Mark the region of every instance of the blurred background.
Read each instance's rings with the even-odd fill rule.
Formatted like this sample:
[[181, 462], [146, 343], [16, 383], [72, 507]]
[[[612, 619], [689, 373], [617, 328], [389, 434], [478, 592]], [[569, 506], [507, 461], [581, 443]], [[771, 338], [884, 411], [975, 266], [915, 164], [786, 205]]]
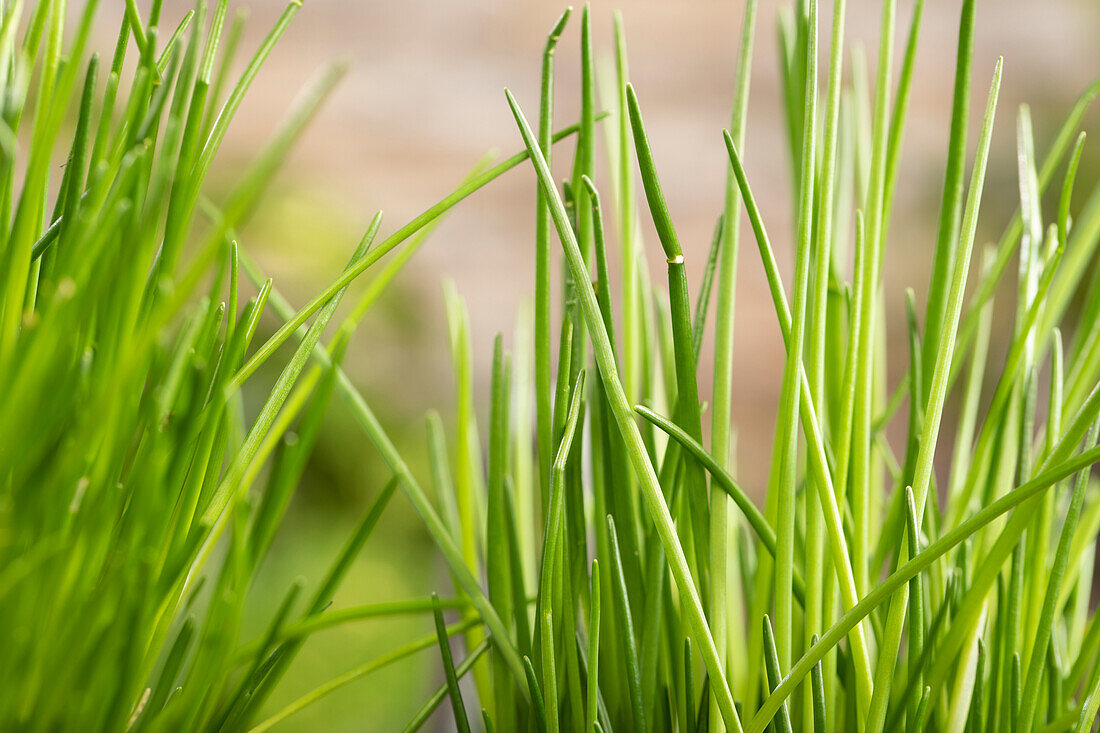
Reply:
[[[270, 135], [295, 94], [325, 63], [343, 60], [349, 69], [241, 236], [241, 245], [257, 257], [291, 301], [300, 305], [337, 275], [374, 212], [384, 210], [384, 236], [445, 195], [489, 149], [508, 156], [522, 146], [502, 91], [508, 85], [529, 115], [537, 114], [539, 72], [545, 35], [564, 7], [555, 1], [307, 0], [245, 99], [212, 175], [212, 192], [224, 191]], [[451, 278], [470, 307], [478, 402], [486, 406], [492, 341], [498, 331], [510, 345], [517, 318], [533, 290], [535, 180], [524, 164], [464, 202], [447, 217], [360, 328], [345, 364], [416, 471], [424, 477], [425, 411], [436, 407], [451, 428], [452, 386], [440, 281]], [[671, 210], [696, 286], [722, 199], [727, 163], [720, 132], [728, 123], [744, 2], [636, 0], [623, 6], [632, 81], [638, 93]], [[978, 117], [997, 56], [1005, 56], [1004, 80], [977, 245], [997, 237], [1017, 205], [1014, 117], [1022, 101], [1031, 104], [1040, 158], [1074, 99], [1100, 71], [1100, 4], [1093, 0], [978, 0], [971, 115]], [[902, 325], [904, 286], [912, 286], [923, 304], [935, 232], [947, 138], [960, 0], [927, 2], [914, 77], [886, 269], [888, 325]], [[331, 415], [252, 605], [256, 623], [268, 617], [290, 579], [299, 575], [314, 584], [356, 519], [386, 479], [386, 470], [349, 415], [334, 400]], [[783, 354], [775, 317], [752, 239], [743, 237], [738, 275], [734, 405], [740, 455], [739, 476], [758, 496], [766, 479]], [[745, 160], [785, 274], [791, 270], [789, 164], [779, 88], [776, 13], [779, 2], [760, 2]], [[398, 497], [335, 602], [337, 606], [449, 593], [450, 580], [412, 510]], [[436, 654], [430, 651], [347, 687], [287, 720], [278, 730], [393, 730], [401, 727], [441, 681]], [[322, 682], [432, 629], [428, 618], [353, 624], [315, 636], [270, 703], [274, 710]], [[557, 48], [557, 127], [574, 122], [579, 112], [579, 18], [575, 16]], [[875, 64], [880, 2], [848, 0], [848, 44], [865, 44], [870, 68]], [[249, 56], [284, 7], [278, 0], [235, 0], [230, 7], [249, 10], [241, 56]], [[613, 3], [592, 3], [597, 64], [611, 62]], [[101, 14], [97, 47], [109, 54], [123, 2], [116, 0]], [[1095, 181], [1100, 167], [1098, 145], [1089, 144], [1078, 181]], [[897, 46], [902, 49], [914, 1], [900, 0]], [[168, 0], [162, 26], [173, 26], [193, 3]], [[659, 248], [647, 216], [642, 217], [647, 253], [659, 263]], [[569, 142], [554, 149], [561, 177], [573, 157]], [[901, 355], [890, 363], [891, 375], [904, 369], [904, 329], [894, 328]], [[831, 2], [821, 10], [824, 60]], [[1084, 121], [1085, 130], [1100, 130], [1095, 109]], [[444, 730], [451, 721], [446, 710], [430, 723]], [[606, 184], [606, 157], [601, 147], [596, 155]], [[710, 374], [700, 375], [704, 400], [709, 392]], [[1080, 185], [1075, 210], [1090, 192]], [[970, 150], [979, 120], [973, 119]]]

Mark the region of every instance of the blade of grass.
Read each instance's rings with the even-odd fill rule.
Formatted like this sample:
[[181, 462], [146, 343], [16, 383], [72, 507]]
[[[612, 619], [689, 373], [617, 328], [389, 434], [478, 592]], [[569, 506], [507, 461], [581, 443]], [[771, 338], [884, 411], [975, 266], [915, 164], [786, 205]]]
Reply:
[[[508, 551], [505, 475], [507, 458], [507, 442], [509, 426], [508, 407], [508, 388], [510, 365], [505, 363], [501, 337], [499, 333], [495, 340], [491, 387], [489, 467], [486, 531], [486, 576], [490, 601], [505, 622], [513, 616], [511, 588], [512, 571]], [[513, 697], [510, 690], [506, 660], [494, 654], [491, 661], [493, 686], [493, 697], [496, 713], [495, 722], [504, 729], [514, 728], [518, 723], [514, 720]]]
[[600, 594], [600, 580], [598, 559], [593, 558], [591, 568], [591, 592], [590, 613], [588, 621], [589, 642], [588, 647], [588, 663], [586, 701], [586, 733], [595, 733], [598, 718], [599, 682], [598, 665], [599, 661], [601, 605]]
[[[695, 439], [702, 440], [702, 429], [698, 390], [693, 333], [684, 257], [655, 168], [653, 157], [633, 86], [627, 84], [628, 109], [643, 186], [655, 227], [667, 260], [670, 312], [675, 364], [677, 414], [680, 422]], [[705, 481], [700, 467], [693, 461], [684, 465], [686, 500], [690, 517], [693, 543], [700, 543], [700, 548], [707, 547], [706, 536], [707, 531]], [[696, 565], [696, 580], [702, 587], [704, 579], [703, 567]]]
[[1093, 683], [1082, 707], [1080, 714], [1074, 727], [1074, 733], [1085, 733], [1093, 729], [1100, 707], [1100, 675], [1096, 675]]
[[[813, 712], [813, 732], [818, 733], [824, 733], [828, 730], [827, 723], [827, 712], [822, 664], [818, 662], [811, 670], [811, 681]], [[815, 645], [820, 641], [815, 633], [811, 639], [810, 646]]]
[[[549, 498], [549, 480], [553, 437], [552, 430], [551, 383], [552, 370], [550, 351], [551, 328], [550, 321], [551, 293], [550, 268], [550, 217], [543, 192], [540, 187], [536, 193], [535, 346], [535, 370], [537, 426], [542, 506], [544, 512]], [[571, 8], [566, 8], [547, 37], [542, 62], [539, 132], [539, 146], [548, 161], [551, 156], [553, 115], [554, 53], [556, 44], [571, 13]]]
[[450, 699], [454, 715], [456, 728], [460, 733], [469, 733], [470, 727], [466, 712], [453, 661], [449, 638], [438, 597], [434, 592], [432, 595], [434, 619], [437, 639], [443, 666], [448, 694]]
[[[721, 469], [730, 468], [735, 304], [737, 266], [740, 232], [741, 208], [737, 199], [737, 187], [732, 172], [727, 171], [718, 256], [718, 293], [716, 302], [714, 376], [712, 398], [711, 451]], [[713, 580], [709, 602], [710, 621], [717, 652], [724, 658], [728, 658], [727, 587], [729, 546], [728, 509], [726, 499], [712, 487], [709, 531], [711, 542], [709, 564]], [[748, 0], [744, 9], [730, 126], [735, 142], [743, 148], [750, 86], [757, 4], [756, 0]], [[712, 705], [709, 709], [708, 726], [711, 731], [722, 733], [720, 710]]]
[[[923, 655], [924, 639], [924, 620], [923, 584], [921, 575], [917, 574], [909, 583], [909, 615], [908, 634], [909, 684], [921, 687], [921, 667], [920, 660]], [[907, 538], [910, 556], [916, 556], [920, 551], [921, 524], [917, 514], [915, 502], [911, 487], [907, 486], [905, 490]], [[911, 699], [906, 714], [907, 730], [915, 730], [919, 700]]]
[[973, 51], [975, 0], [965, 0], [962, 5], [960, 18], [950, 130], [939, 219], [929, 284], [925, 318], [923, 369], [925, 373], [931, 373], [939, 347], [940, 335], [946, 314], [947, 300], [947, 284], [954, 269], [955, 251], [951, 244], [956, 237], [962, 215], [964, 186], [968, 109]]
[[639, 660], [632, 616], [630, 610], [630, 603], [622, 568], [622, 562], [619, 553], [614, 519], [609, 514], [606, 518], [610, 540], [612, 583], [615, 590], [614, 611], [621, 631], [620, 636], [623, 646], [622, 653], [625, 658], [632, 720], [632, 729], [644, 732], [648, 730], [647, 719], [643, 705], [639, 666]]
[[585, 266], [548, 168], [527, 123], [514, 99], [507, 93], [508, 100], [539, 178], [539, 183], [547, 194], [555, 226], [566, 252], [567, 260], [578, 286], [581, 303], [597, 359], [597, 364], [607, 392], [615, 421], [626, 444], [634, 472], [641, 485], [647, 509], [661, 538], [673, 577], [676, 581], [694, 634], [702, 655], [727, 727], [736, 731], [741, 731], [740, 721], [722, 671], [722, 661], [718, 658], [695, 587], [659, 484], [637, 426], [632, 419], [606, 332], [603, 328], [593, 289], [585, 273]]
[[[916, 516], [922, 516], [930, 485], [935, 451], [947, 388], [947, 383], [952, 361], [963, 296], [976, 230], [977, 217], [983, 188], [1003, 62], [999, 59], [996, 65], [987, 103], [963, 219], [961, 244], [949, 290], [946, 324], [935, 363], [928, 401], [924, 408], [924, 420], [913, 483]], [[891, 603], [876, 671], [876, 693], [868, 715], [868, 732], [877, 733], [884, 723], [890, 688], [897, 657], [908, 597], [899, 593]], [[905, 555], [899, 553], [898, 566], [904, 562]]]
[[[802, 370], [801, 386], [802, 394], [798, 404], [807, 444], [811, 472], [824, 514], [830, 549], [843, 603], [850, 609], [858, 600], [850, 557], [820, 427], [805, 371]], [[789, 337], [791, 320], [771, 246], [744, 171], [740, 157], [729, 133], [725, 132], [724, 137], [728, 153], [757, 242], [765, 268], [784, 339]], [[862, 686], [866, 698], [870, 699], [872, 686], [870, 665], [863, 625], [857, 625], [852, 641], [857, 661], [856, 683]]]
[[[830, 266], [832, 259], [834, 229], [833, 216], [836, 204], [838, 144], [842, 87], [846, 0], [834, 2], [829, 58], [827, 95], [825, 104], [822, 161], [818, 191], [816, 228], [813, 239], [813, 284], [809, 299], [806, 351], [811, 392], [817, 405], [826, 406], [826, 345], [829, 341], [827, 316]], [[810, 644], [824, 628], [824, 584], [832, 585], [827, 560], [818, 569], [806, 564], [810, 576], [805, 605], [804, 634], [805, 643]], [[806, 497], [806, 527], [805, 554], [810, 557], [825, 557], [825, 542], [823, 532], [823, 514], [815, 492], [809, 491]], [[825, 714], [824, 689], [822, 693], [820, 717], [818, 721], [818, 701], [813, 698], [817, 688], [810, 685], [804, 705], [803, 727], [814, 724], [816, 730], [823, 730]], [[732, 176], [728, 174], [728, 185], [735, 183]]]
[[[877, 70], [871, 128], [871, 152], [868, 187], [863, 209], [866, 216], [865, 257], [855, 307], [860, 324], [854, 366], [855, 397], [851, 441], [851, 462], [852, 478], [848, 489], [853, 515], [852, 548], [852, 564], [857, 593], [863, 595], [868, 587], [870, 510], [872, 480], [872, 445], [870, 425], [873, 410], [872, 397], [874, 381], [874, 340], [881, 265], [885, 241], [884, 212], [888, 143], [890, 85], [895, 29], [896, 0], [882, 0]], [[867, 730], [871, 733], [878, 733], [872, 713]], [[881, 674], [876, 672], [875, 689], [881, 680]], [[876, 699], [883, 700], [883, 692], [877, 692]]]
[[810, 0], [804, 49], [805, 77], [802, 130], [797, 239], [791, 325], [781, 391], [781, 417], [777, 433], [782, 435], [782, 455], [778, 486], [776, 541], [776, 626], [775, 635], [779, 670], [790, 666], [792, 640], [792, 586], [794, 562], [796, 495], [798, 448], [798, 422], [800, 391], [800, 377], [804, 371], [803, 358], [806, 310], [812, 242], [817, 126], [817, 62], [818, 8], [816, 0]]
[[[408, 733], [418, 730], [425, 723], [447, 694], [447, 687], [445, 683], [433, 693], [403, 730]], [[455, 671], [457, 679], [461, 680], [475, 665], [478, 660], [489, 650], [490, 639], [486, 639], [471, 651]]]
[[[770, 690], [774, 690], [782, 678], [771, 622], [766, 614], [763, 619], [764, 648], [768, 686]], [[791, 733], [792, 729], [790, 716], [785, 701], [779, 708], [777, 716], [773, 718], [771, 722], [777, 733]]]
[[555, 658], [554, 653], [552, 612], [546, 611], [540, 618], [540, 628], [542, 637], [546, 642], [543, 649], [542, 664], [542, 684], [545, 691], [544, 703], [546, 708], [545, 717], [547, 733], [558, 733], [559, 727], [558, 696]]
[[[536, 730], [540, 733], [545, 733], [546, 729], [546, 711], [541, 691], [536, 673], [529, 657], [526, 655], [523, 659], [527, 680], [528, 687], [531, 692], [532, 698], [532, 712], [534, 716], [534, 723]], [[489, 721], [486, 718], [486, 723], [487, 729]]]
[[1062, 243], [1068, 243], [1068, 229], [1069, 211], [1072, 195], [1085, 140], [1085, 132], [1081, 132], [1077, 139], [1066, 173], [1062, 190], [1059, 201], [1058, 216], [1057, 222], [1058, 226], [1058, 241]]

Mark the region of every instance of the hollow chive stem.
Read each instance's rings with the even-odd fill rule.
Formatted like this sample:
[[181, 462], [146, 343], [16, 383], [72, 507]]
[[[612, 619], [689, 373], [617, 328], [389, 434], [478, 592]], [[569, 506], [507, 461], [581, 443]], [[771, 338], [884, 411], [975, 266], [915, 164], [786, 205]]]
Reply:
[[695, 586], [660, 486], [639, 431], [631, 416], [631, 411], [618, 375], [618, 369], [581, 253], [545, 160], [538, 149], [534, 135], [510, 92], [505, 92], [542, 187], [550, 202], [552, 216], [580, 297], [580, 302], [592, 343], [600, 373], [615, 421], [626, 445], [632, 467], [641, 487], [647, 510], [661, 539], [673, 577], [677, 583], [689, 622], [712, 682], [712, 687], [727, 728], [741, 732], [741, 725], [724, 673], [724, 663], [718, 657]]

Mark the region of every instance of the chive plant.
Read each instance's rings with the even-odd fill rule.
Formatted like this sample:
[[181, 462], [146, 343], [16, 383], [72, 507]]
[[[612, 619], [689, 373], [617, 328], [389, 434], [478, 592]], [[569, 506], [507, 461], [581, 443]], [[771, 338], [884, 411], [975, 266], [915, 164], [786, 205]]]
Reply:
[[[456, 203], [525, 160], [523, 152], [493, 166], [480, 164], [449, 195], [381, 241], [378, 214], [351, 253], [341, 283], [298, 312], [238, 243], [237, 227], [249, 218], [273, 173], [341, 76], [340, 66], [321, 69], [225, 198], [216, 202], [203, 191], [208, 172], [243, 97], [302, 5], [291, 0], [250, 58], [240, 59], [244, 14], [230, 18], [229, 0], [199, 1], [184, 15], [165, 24], [160, 0], [144, 8], [127, 0], [113, 53], [106, 62], [88, 48], [100, 3], [89, 0], [74, 15], [64, 0], [0, 3], [0, 203], [0, 309], [3, 447], [0, 451], [0, 621], [5, 629], [0, 660], [0, 728], [25, 730], [264, 730], [331, 690], [437, 644], [435, 635], [415, 640], [336, 679], [281, 711], [264, 705], [310, 633], [363, 619], [460, 610], [464, 619], [439, 629], [447, 636], [473, 631], [504, 640], [506, 629], [449, 535], [454, 522], [444, 522], [339, 364], [357, 325], [442, 216]], [[309, 598], [299, 582], [289, 587], [258, 638], [243, 637], [244, 603], [287, 510], [334, 394], [348, 403], [393, 470]], [[449, 558], [464, 595], [440, 600], [416, 599], [326, 611], [398, 488], [406, 493]], [[245, 408], [241, 387], [291, 337], [296, 345], [255, 412]], [[401, 242], [407, 246], [379, 270], [326, 340], [325, 334], [351, 281]], [[272, 312], [289, 323], [264, 344], [254, 344], [262, 315]], [[522, 679], [523, 665], [515, 646], [497, 646], [493, 657]], [[462, 675], [489, 649], [485, 641], [455, 668]], [[548, 145], [577, 131], [575, 127], [547, 134]]]
[[[297, 309], [252, 259], [238, 236], [277, 166], [341, 75], [338, 67], [321, 71], [226, 198], [216, 202], [204, 192], [205, 178], [243, 96], [302, 5], [292, 0], [233, 84], [243, 18], [229, 19], [228, 0], [202, 1], [175, 23], [163, 23], [161, 2], [127, 1], [110, 66], [87, 50], [97, 1], [70, 15], [64, 0], [0, 3], [0, 203], [0, 381], [0, 498], [0, 726], [20, 730], [270, 730], [334, 691], [413, 655], [436, 650], [440, 684], [406, 726], [416, 731], [442, 706], [457, 730], [605, 731], [1091, 731], [1100, 707], [1100, 618], [1091, 608], [1100, 496], [1091, 468], [1100, 458], [1100, 267], [1100, 184], [1075, 197], [1085, 134], [1079, 130], [1100, 82], [1085, 90], [1045, 149], [1037, 145], [1028, 108], [1016, 113], [1019, 207], [995, 244], [975, 248], [1003, 64], [978, 62], [990, 75], [985, 107], [970, 110], [976, 2], [962, 0], [949, 139], [927, 291], [887, 292], [882, 279], [924, 2], [916, 0], [895, 76], [896, 0], [884, 0], [874, 87], [858, 54], [846, 55], [844, 0], [825, 13], [811, 0], [780, 13], [780, 65], [790, 150], [794, 270], [786, 286], [768, 230], [778, 214], [758, 206], [743, 156], [753, 157], [747, 124], [757, 0], [745, 2], [729, 131], [715, 131], [714, 150], [729, 166], [710, 249], [680, 243], [629, 73], [622, 19], [616, 14], [612, 62], [600, 76], [587, 6], [579, 14], [582, 110], [577, 124], [554, 132], [554, 49], [572, 14], [559, 17], [545, 46], [536, 126], [508, 92], [523, 149], [498, 164], [480, 163], [450, 194], [383, 238], [379, 213], [330, 285]], [[479, 432], [469, 314], [453, 286], [445, 297], [457, 397], [454, 417], [428, 416], [426, 483], [403, 456], [340, 363], [359, 322], [451, 207], [525, 161], [537, 178], [533, 318], [521, 316], [512, 354], [496, 338], [486, 433]], [[344, 403], [391, 473], [311, 594], [293, 583], [256, 638], [242, 634], [243, 608], [334, 399]], [[742, 219], [746, 217], [786, 349], [768, 484], [750, 491], [737, 480], [732, 409], [736, 283]], [[396, 494], [410, 501], [453, 579], [454, 595], [352, 607], [329, 606]], [[311, 633], [394, 615], [419, 615], [425, 634], [346, 671], [280, 708], [269, 701]], [[290, 353], [256, 409], [246, 407], [240, 392], [276, 354]], [[905, 303], [905, 355], [887, 352], [886, 304]], [[1004, 358], [991, 346], [995, 295], [1014, 304]], [[560, 188], [550, 163], [553, 143], [576, 135], [576, 154]], [[661, 246], [668, 284], [650, 277], [645, 249]], [[714, 365], [700, 365], [702, 340], [713, 323]], [[255, 342], [262, 314], [282, 324], [264, 343]], [[686, 258], [706, 258], [701, 282], [688, 282]], [[550, 265], [558, 245], [566, 263], [556, 287]], [[607, 170], [596, 162], [596, 135], [607, 139]], [[348, 287], [370, 268], [373, 277], [361, 293]], [[698, 375], [712, 372], [713, 391], [702, 393]], [[642, 241], [651, 220], [657, 243]]]
[[[1085, 90], [1046, 151], [1036, 149], [1029, 109], [1021, 107], [1016, 124], [1020, 206], [997, 243], [986, 248], [971, 269], [1003, 68], [990, 62], [986, 104], [970, 111], [975, 2], [961, 2], [954, 98], [939, 220], [922, 323], [917, 290], [905, 291], [907, 353], [899, 380], [887, 383], [887, 293], [882, 278], [924, 3], [915, 3], [895, 76], [896, 2], [883, 2], [877, 68], [872, 88], [860, 63], [845, 71], [845, 2], [833, 3], [828, 56], [819, 51], [819, 3], [801, 2], [780, 17], [781, 56], [792, 163], [794, 269], [789, 296], [768, 231], [772, 215], [758, 206], [743, 159], [756, 4], [745, 8], [730, 130], [723, 136], [730, 174], [716, 232], [692, 303], [679, 239], [663, 193], [637, 95], [629, 82], [621, 22], [616, 16], [614, 76], [603, 87], [613, 216], [606, 216], [584, 139], [593, 132], [582, 117], [577, 155], [559, 190], [547, 150], [514, 97], [507, 97], [538, 180], [535, 342], [544, 356], [559, 334], [557, 384], [547, 362], [535, 383], [515, 382], [509, 399], [522, 403], [537, 395], [539, 486], [530, 487], [513, 471], [514, 496], [542, 496], [542, 561], [530, 611], [514, 603], [496, 604], [519, 647], [532, 640], [531, 706], [520, 693], [489, 706], [534, 729], [723, 730], [1090, 730], [1096, 713], [1100, 632], [1090, 605], [1094, 556], [1100, 501], [1088, 469], [1098, 459], [1099, 365], [1094, 354], [1097, 272], [1089, 269], [1100, 235], [1100, 193], [1073, 205], [1084, 136], [1078, 129], [1100, 83]], [[747, 214], [786, 350], [771, 469], [761, 512], [738, 481], [731, 451], [732, 341], [740, 217]], [[1012, 261], [1018, 262], [1012, 334], [1003, 363], [990, 358], [992, 305]], [[523, 543], [494, 542], [488, 527], [481, 562], [486, 577], [520, 577]], [[565, 257], [561, 320], [548, 323], [547, 221], [552, 223]], [[644, 264], [641, 220], [648, 215], [668, 266], [667, 291], [651, 280]], [[699, 341], [712, 310], [716, 343], [712, 400], [704, 403], [699, 390]], [[582, 388], [587, 431], [566, 430], [564, 401]], [[589, 97], [591, 45], [587, 6], [581, 14], [582, 94]], [[552, 113], [552, 66], [544, 63], [539, 131]], [[605, 228], [615, 225], [622, 269], [609, 271]], [[481, 513], [494, 517], [494, 499], [510, 509], [517, 501], [488, 492]], [[546, 472], [556, 445], [575, 467]], [[963, 403], [957, 418], [944, 407], [954, 391]], [[703, 445], [702, 415], [710, 409], [710, 448]], [[594, 610], [596, 582], [612, 613]], [[489, 453], [489, 467], [519, 462]], [[514, 429], [494, 416], [488, 433]], [[973, 118], [980, 123], [977, 141], [966, 140]], [[493, 392], [493, 416], [509, 397]], [[944, 430], [955, 433], [953, 446], [938, 445]], [[901, 423], [903, 438], [895, 443], [887, 429]], [[640, 174], [644, 199], [634, 195], [634, 175]], [[589, 559], [611, 572], [584, 572]], [[1044, 217], [1044, 199], [1057, 205]]]

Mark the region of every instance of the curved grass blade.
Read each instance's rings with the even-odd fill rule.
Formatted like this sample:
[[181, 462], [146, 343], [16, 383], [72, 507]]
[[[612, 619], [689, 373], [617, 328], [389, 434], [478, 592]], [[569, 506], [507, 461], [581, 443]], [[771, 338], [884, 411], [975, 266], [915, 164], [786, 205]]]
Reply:
[[[677, 425], [646, 407], [640, 405], [635, 407], [635, 412], [663, 431], [694, 456], [711, 475], [713, 480], [734, 502], [742, 511], [746, 520], [766, 550], [774, 556], [776, 547], [776, 533], [762, 513], [727, 471], [718, 466], [717, 462], [700, 444]], [[793, 578], [793, 590], [796, 598], [801, 604], [805, 596], [805, 582], [799, 570], [795, 567]]]
[[[411, 599], [411, 600], [383, 602], [350, 607], [307, 616], [282, 628], [275, 641], [279, 643], [308, 636], [316, 632], [359, 621], [372, 619], [427, 614], [432, 613], [435, 603], [432, 599]], [[440, 608], [446, 610], [467, 610], [472, 605], [467, 597], [437, 599]], [[256, 639], [241, 646], [236, 657], [238, 661], [242, 661], [255, 654], [262, 643], [262, 639]]]
[[1085, 132], [1081, 132], [1078, 138], [1067, 169], [1059, 202], [1057, 225], [1058, 229], [1058, 241], [1064, 245], [1068, 240], [1068, 231], [1069, 211], [1075, 182], [1086, 136]]
[[[345, 545], [341, 552], [334, 560], [312, 600], [308, 610], [299, 623], [305, 623], [321, 614], [328, 605], [378, 523], [398, 485], [397, 478], [392, 478], [385, 486]], [[271, 693], [305, 642], [305, 636], [290, 639], [282, 644], [272, 655], [262, 675], [257, 675], [255, 683], [248, 692], [248, 703], [241, 713], [241, 717], [244, 721], [261, 706]]]
[[[667, 260], [669, 303], [675, 369], [676, 395], [676, 411], [678, 420], [696, 440], [702, 440], [702, 430], [693, 331], [684, 257], [656, 171], [652, 153], [633, 86], [627, 84], [628, 109], [643, 186], [656, 230]], [[691, 526], [689, 549], [697, 544], [700, 549], [709, 547], [705, 481], [700, 467], [692, 461], [683, 466], [685, 499]], [[696, 559], [696, 577], [703, 596], [708, 596], [702, 585], [706, 575]]]
[[[976, 320], [983, 305], [993, 296], [995, 289], [1010, 261], [1015, 247], [1023, 232], [1022, 212], [1018, 211], [998, 242], [995, 258], [988, 276], [980, 282], [970, 302], [970, 308], [960, 326], [960, 341], [964, 344], [968, 343], [970, 334], [976, 326]], [[1073, 142], [1077, 129], [1092, 103], [1100, 92], [1100, 77], [1098, 77], [1078, 98], [1058, 131], [1038, 171], [1038, 189], [1040, 196], [1046, 191], [1059, 165]]]
[[[565, 474], [580, 416], [584, 393], [585, 373], [582, 369], [578, 374], [571, 391], [561, 439], [551, 470], [551, 494], [546, 519], [539, 579], [537, 618], [541, 619], [542, 614], [553, 607], [554, 584], [559, 578], [555, 578], [554, 567], [559, 557], [562, 540], [562, 531], [565, 484]], [[552, 639], [543, 639], [543, 645], [554, 643]], [[538, 628], [541, 635], [541, 620]]]
[[[1076, 477], [1052, 564], [1047, 575], [1047, 584], [1040, 617], [1034, 636], [1034, 645], [1026, 674], [1017, 728], [1021, 730], [1028, 730], [1032, 727], [1038, 703], [1040, 681], [1050, 642], [1056, 611], [1056, 602], [1059, 596], [1069, 557], [1070, 544], [1078, 522], [1088, 482], [1088, 472], [1082, 472]], [[1100, 422], [1094, 422], [1086, 439], [1086, 445], [1094, 445], [1100, 432]]]
[[531, 693], [532, 701], [532, 711], [536, 728], [539, 733], [546, 733], [547, 728], [546, 723], [546, 712], [544, 702], [536, 673], [529, 656], [524, 656], [523, 660], [527, 679], [528, 687]]

